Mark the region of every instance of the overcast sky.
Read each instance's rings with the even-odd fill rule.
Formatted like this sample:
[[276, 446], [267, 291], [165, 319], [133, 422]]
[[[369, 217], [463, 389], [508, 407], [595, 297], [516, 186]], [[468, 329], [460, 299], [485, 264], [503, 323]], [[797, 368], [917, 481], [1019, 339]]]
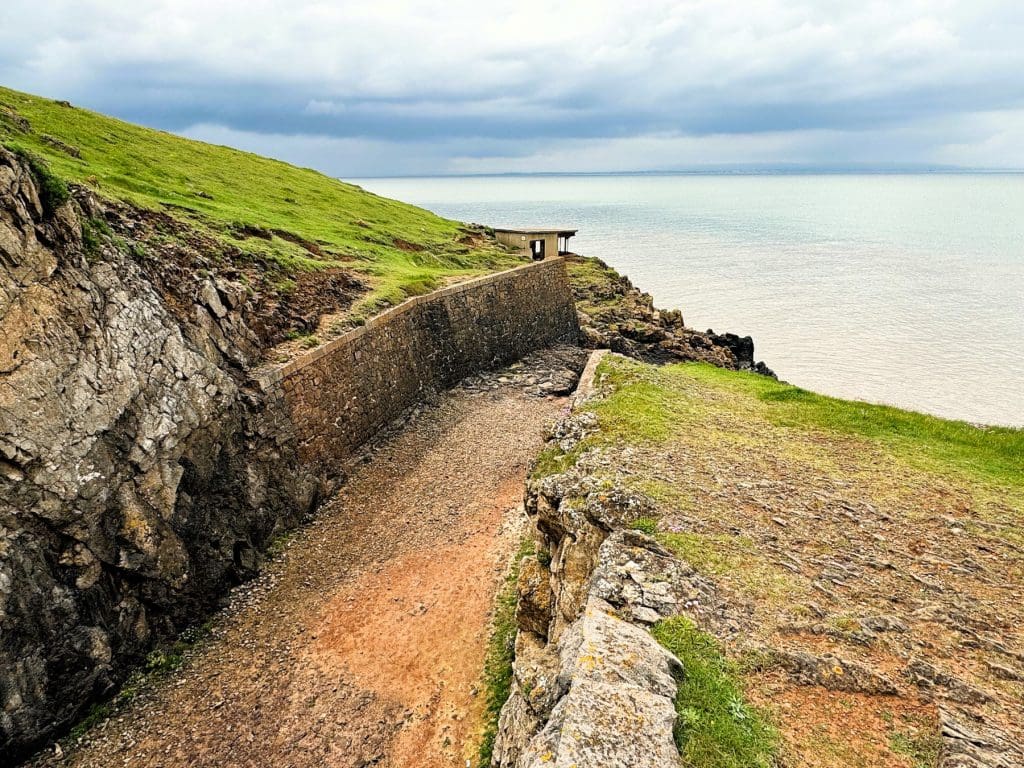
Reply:
[[732, 164], [918, 164], [1024, 168], [1024, 3], [1020, 0], [687, 0], [672, 2], [417, 0], [305, 2], [301, 0], [0, 0], [0, 83], [197, 138], [249, 149], [342, 176], [450, 173], [683, 169]]

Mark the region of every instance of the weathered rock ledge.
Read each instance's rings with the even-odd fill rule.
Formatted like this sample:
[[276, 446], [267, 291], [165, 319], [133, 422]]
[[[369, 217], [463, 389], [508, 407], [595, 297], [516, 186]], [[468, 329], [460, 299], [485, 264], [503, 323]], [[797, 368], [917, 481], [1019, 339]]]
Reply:
[[[754, 608], [631, 525], [640, 518], [651, 519], [659, 513], [651, 499], [627, 486], [625, 474], [611, 473], [596, 447], [579, 455], [571, 469], [528, 480], [524, 505], [534, 524], [538, 554], [522, 561], [517, 589], [516, 636], [511, 693], [501, 713], [492, 761], [494, 768], [677, 766], [680, 760], [673, 738], [677, 681], [685, 679], [686, 670], [647, 630], [661, 620], [682, 614], [737, 654], [755, 661], [759, 673], [772, 673], [796, 686], [901, 701], [933, 701], [937, 765], [943, 768], [1005, 768], [1022, 764], [1020, 748], [1011, 737], [966, 705], [984, 700], [985, 694], [918, 658], [901, 670], [867, 663], [826, 647], [806, 649], [757, 639]], [[576, 406], [554, 429], [550, 439], [567, 455], [598, 427], [594, 414]], [[581, 377], [575, 405], [604, 393], [594, 390], [595, 370], [602, 352], [596, 352]], [[880, 615], [874, 621], [877, 630], [907, 631], [897, 621]]]
[[[674, 701], [678, 676], [684, 673], [679, 661], [653, 638], [646, 627], [678, 612], [679, 601], [691, 598], [683, 584], [700, 589], [694, 575], [651, 537], [622, 527], [645, 512], [645, 498], [570, 473], [528, 482], [526, 508], [536, 524], [540, 554], [523, 560], [519, 578], [513, 690], [501, 713], [492, 764], [504, 768], [531, 768], [543, 766], [674, 766], [679, 759], [672, 733], [676, 717]], [[592, 383], [599, 352], [584, 371], [576, 398], [584, 397]], [[579, 431], [570, 426], [568, 438], [563, 431], [562, 439], [579, 439]]]

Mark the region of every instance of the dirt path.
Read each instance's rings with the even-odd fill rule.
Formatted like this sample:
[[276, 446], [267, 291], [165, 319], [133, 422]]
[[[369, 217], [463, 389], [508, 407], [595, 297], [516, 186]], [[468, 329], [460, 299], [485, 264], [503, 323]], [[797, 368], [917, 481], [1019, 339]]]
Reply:
[[93, 730], [86, 745], [64, 759], [44, 763], [79, 766], [361, 766], [462, 766], [475, 751], [482, 697], [475, 695], [487, 645], [489, 616], [497, 586], [522, 529], [519, 507], [526, 470], [543, 439], [543, 431], [565, 405], [564, 399], [526, 393], [522, 376], [495, 378], [447, 394], [439, 405], [425, 409], [400, 434], [378, 448], [313, 522], [288, 543], [284, 553], [259, 579], [238, 589], [214, 630], [214, 637], [172, 678], [136, 700], [128, 711]]

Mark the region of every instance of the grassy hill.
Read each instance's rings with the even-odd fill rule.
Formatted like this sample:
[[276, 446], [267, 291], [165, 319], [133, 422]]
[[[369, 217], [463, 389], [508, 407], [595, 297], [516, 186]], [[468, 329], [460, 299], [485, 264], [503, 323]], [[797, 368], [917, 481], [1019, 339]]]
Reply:
[[146, 209], [165, 211], [196, 228], [258, 257], [285, 273], [342, 266], [359, 273], [372, 288], [355, 309], [365, 313], [385, 302], [395, 303], [407, 295], [424, 292], [452, 278], [512, 266], [517, 260], [500, 249], [491, 239], [474, 236], [463, 225], [410, 205], [383, 198], [314, 171], [226, 147], [215, 146], [138, 126], [59, 102], [0, 87], [0, 142], [9, 147], [24, 149], [44, 159], [52, 172], [66, 181], [87, 185], [99, 195]]

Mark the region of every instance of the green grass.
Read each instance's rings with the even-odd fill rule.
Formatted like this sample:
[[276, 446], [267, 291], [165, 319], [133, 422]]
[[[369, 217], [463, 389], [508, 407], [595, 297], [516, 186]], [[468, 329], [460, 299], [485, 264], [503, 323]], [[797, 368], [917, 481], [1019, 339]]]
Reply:
[[688, 364], [683, 366], [673, 366], [668, 375], [684, 375], [693, 381], [712, 386], [735, 397], [735, 407], [757, 404], [756, 412], [776, 425], [807, 430], [815, 430], [859, 437], [883, 446], [901, 459], [921, 469], [944, 472], [953, 469], [978, 479], [1018, 488], [1024, 487], [1024, 430], [998, 427], [980, 427], [965, 422], [949, 420], [887, 406], [838, 399], [818, 394], [754, 374], [721, 370], [705, 364]]
[[661, 369], [623, 358], [614, 358], [613, 364], [602, 363], [598, 370], [603, 384], [611, 385], [612, 389], [606, 397], [585, 406], [583, 410], [595, 412], [597, 419], [597, 428], [566, 453], [555, 444], [548, 445], [538, 455], [531, 473], [533, 477], [541, 477], [567, 471], [588, 448], [604, 445], [619, 445], [625, 443], [663, 443], [674, 435], [683, 416], [693, 411], [692, 403], [664, 386], [660, 378]]
[[[613, 389], [609, 396], [588, 406], [597, 416], [600, 429], [577, 445], [569, 456], [550, 446], [542, 455], [533, 473], [538, 476], [567, 469], [586, 448], [602, 445], [660, 444], [696, 424], [707, 430], [714, 412], [729, 412], [742, 418], [761, 419], [782, 428], [857, 438], [880, 447], [902, 463], [927, 472], [965, 477], [1016, 495], [1024, 494], [1024, 429], [978, 426], [887, 406], [827, 397], [752, 373], [732, 371], [701, 363], [688, 363], [656, 367], [613, 356], [604, 359], [596, 374]], [[742, 434], [727, 436], [732, 440], [742, 440]]]
[[[0, 143], [33, 157], [47, 183], [47, 200], [58, 201], [65, 181], [88, 185], [100, 195], [148, 209], [162, 210], [287, 271], [310, 270], [342, 265], [362, 274], [373, 288], [354, 312], [365, 314], [443, 283], [447, 278], [512, 266], [520, 261], [492, 243], [474, 247], [460, 242], [467, 232], [462, 225], [411, 205], [380, 197], [317, 172], [229, 148], [197, 142], [0, 87]], [[247, 227], [266, 233], [271, 239], [238, 236]], [[317, 245], [322, 255], [316, 256], [292, 237]], [[59, 143], [72, 146], [82, 156], [73, 157]]]
[[637, 530], [653, 537], [658, 531], [658, 519], [654, 517], [644, 516], [636, 519], [630, 524], [630, 528]]
[[677, 714], [675, 736], [683, 764], [695, 768], [768, 768], [775, 765], [779, 747], [779, 737], [775, 729], [758, 710], [745, 703], [738, 670], [722, 654], [714, 638], [699, 629], [686, 617], [675, 617], [658, 623], [651, 631], [658, 642], [679, 658], [685, 671], [679, 680], [675, 703]]
[[489, 768], [497, 732], [500, 712], [511, 692], [513, 676], [514, 648], [516, 629], [515, 617], [519, 571], [522, 560], [534, 554], [533, 541], [525, 537], [495, 601], [492, 630], [483, 672], [484, 721], [478, 754], [480, 768]]
[[[935, 768], [939, 767], [942, 750], [941, 736], [934, 724], [915, 718], [903, 716], [900, 728], [893, 728], [889, 738], [889, 747], [894, 753], [906, 756], [915, 768]], [[886, 721], [893, 722], [891, 714]]]

